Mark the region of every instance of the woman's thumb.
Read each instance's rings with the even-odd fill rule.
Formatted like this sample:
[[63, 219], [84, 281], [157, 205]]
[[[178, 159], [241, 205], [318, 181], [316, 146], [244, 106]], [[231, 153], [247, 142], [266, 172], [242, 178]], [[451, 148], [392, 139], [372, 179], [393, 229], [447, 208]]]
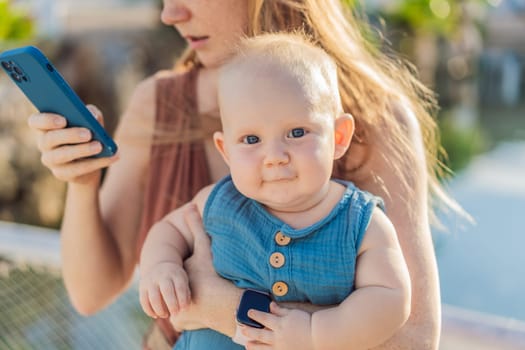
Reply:
[[104, 120], [102, 112], [94, 105], [90, 104], [86, 105], [86, 107], [102, 126], [104, 125]]
[[186, 207], [184, 214], [184, 218], [187, 225], [194, 238], [194, 248], [193, 253], [194, 255], [201, 254], [210, 254], [210, 240], [208, 234], [205, 232], [201, 216], [195, 204], [191, 204]]

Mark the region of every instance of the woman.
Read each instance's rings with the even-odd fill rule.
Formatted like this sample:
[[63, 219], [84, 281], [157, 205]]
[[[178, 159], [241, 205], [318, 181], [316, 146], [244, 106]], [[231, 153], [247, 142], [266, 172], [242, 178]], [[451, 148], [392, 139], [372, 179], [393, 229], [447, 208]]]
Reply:
[[[145, 233], [151, 225], [177, 206], [188, 201], [199, 189], [223, 177], [229, 172], [212, 144], [211, 134], [220, 129], [216, 97], [216, 71], [240, 37], [270, 31], [302, 29], [314, 38], [334, 59], [339, 67], [341, 97], [345, 110], [353, 115], [356, 121], [356, 136], [349, 151], [337, 164], [334, 176], [352, 181], [359, 187], [384, 198], [389, 218], [394, 223], [410, 274], [412, 285], [412, 312], [406, 325], [380, 348], [427, 349], [437, 348], [440, 330], [440, 301], [437, 271], [429, 225], [431, 198], [438, 197], [453, 205], [440, 190], [436, 176], [438, 172], [436, 126], [431, 116], [434, 105], [433, 95], [404, 68], [370, 47], [363, 38], [361, 23], [350, 16], [346, 18], [339, 0], [165, 0], [161, 18], [166, 25], [174, 26], [188, 42], [188, 51], [178, 62], [176, 70], [156, 74], [138, 85], [122, 118], [115, 137], [120, 149], [119, 155], [107, 159], [83, 158], [98, 153], [100, 146], [90, 141], [84, 130], [65, 128], [65, 120], [58, 115], [38, 114], [29, 117], [30, 127], [41, 131], [38, 144], [42, 154], [42, 161], [57, 178], [69, 182], [62, 231], [63, 275], [72, 303], [82, 314], [92, 314], [115, 300], [131, 282]], [[234, 313], [242, 291], [213, 274], [206, 239], [197, 213], [189, 211], [186, 223], [203, 238], [196, 246], [194, 256], [187, 262], [195, 304], [170, 321], [179, 329], [209, 327], [232, 337], [235, 330]], [[100, 190], [101, 169], [110, 165], [109, 171]], [[93, 112], [102, 120], [100, 112], [93, 108]]]

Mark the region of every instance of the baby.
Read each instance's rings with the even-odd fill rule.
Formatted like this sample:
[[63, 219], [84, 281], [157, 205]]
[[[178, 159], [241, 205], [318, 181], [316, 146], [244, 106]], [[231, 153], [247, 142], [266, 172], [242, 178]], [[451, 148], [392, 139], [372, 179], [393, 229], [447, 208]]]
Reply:
[[[214, 266], [218, 274], [244, 289], [253, 289], [269, 293], [273, 300], [269, 313], [250, 309], [249, 317], [265, 328], [240, 326], [239, 331], [251, 344], [265, 344], [273, 348], [320, 349], [336, 348], [367, 349], [382, 343], [404, 324], [410, 312], [410, 283], [407, 269], [393, 226], [381, 209], [383, 201], [348, 182], [331, 178], [333, 162], [347, 152], [354, 130], [353, 117], [343, 112], [338, 89], [337, 68], [328, 55], [301, 35], [291, 34], [269, 34], [243, 40], [235, 57], [220, 69], [218, 84], [218, 96], [223, 130], [214, 134], [215, 145], [229, 167], [231, 175], [200, 191], [192, 201], [202, 214], [205, 228], [211, 239]], [[145, 312], [152, 317], [166, 317], [192, 302], [183, 260], [191, 255], [194, 238], [184, 223], [183, 208], [178, 208], [154, 225], [148, 235], [141, 256], [140, 299]], [[211, 330], [184, 331], [175, 349], [242, 349], [229, 338]], [[313, 313], [287, 308], [281, 303], [291, 301], [327, 306]]]

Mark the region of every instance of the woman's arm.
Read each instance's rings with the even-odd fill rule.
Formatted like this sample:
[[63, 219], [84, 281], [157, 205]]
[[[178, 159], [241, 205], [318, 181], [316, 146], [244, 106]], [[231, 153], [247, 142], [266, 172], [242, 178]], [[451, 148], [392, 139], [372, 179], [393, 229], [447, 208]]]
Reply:
[[[362, 170], [362, 179], [371, 179], [367, 174], [373, 173], [380, 176], [388, 190], [388, 195], [380, 185], [372, 181], [363, 180], [358, 182], [358, 186], [384, 198], [388, 216], [394, 225], [410, 275], [412, 290], [412, 300], [410, 317], [403, 327], [392, 337], [376, 349], [436, 349], [439, 345], [441, 310], [438, 275], [430, 228], [428, 210], [428, 186], [424, 148], [419, 125], [416, 118], [408, 108], [400, 109], [398, 116], [399, 122], [405, 126], [417, 160], [410, 168], [404, 169], [407, 173], [413, 193], [412, 202], [408, 206], [406, 192], [399, 179], [381, 156], [372, 157]], [[384, 150], [384, 154], [388, 154], [388, 150]]]
[[120, 159], [109, 169], [100, 193], [98, 183], [69, 182], [64, 217], [61, 232], [62, 245], [63, 273], [65, 284], [74, 307], [82, 314], [91, 314], [101, 309], [114, 300], [128, 285], [132, 277], [137, 259], [136, 250], [142, 206], [142, 197], [143, 179], [148, 161], [150, 144], [147, 135], [136, 138], [132, 136], [153, 128], [155, 83], [154, 77], [139, 84], [131, 98], [131, 102], [120, 122], [115, 138], [119, 148]]

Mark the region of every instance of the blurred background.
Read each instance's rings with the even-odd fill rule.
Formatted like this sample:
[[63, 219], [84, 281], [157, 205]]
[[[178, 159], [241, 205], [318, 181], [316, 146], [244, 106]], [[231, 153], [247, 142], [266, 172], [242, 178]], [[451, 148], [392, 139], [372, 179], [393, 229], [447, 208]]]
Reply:
[[[440, 273], [442, 299], [444, 308], [442, 349], [525, 349], [525, 279], [524, 275], [525, 215], [525, 0], [368, 0], [360, 1], [344, 0], [362, 14], [382, 33], [370, 36], [384, 50], [388, 45], [416, 67], [422, 81], [437, 92], [441, 109], [438, 116], [443, 145], [449, 155], [444, 161], [452, 171], [450, 178], [442, 179], [449, 191], [477, 222], [473, 224], [451, 214], [439, 213], [443, 226], [432, 230]], [[25, 122], [34, 109], [3, 72], [0, 82], [0, 349], [61, 348], [140, 348], [140, 339], [149, 322], [141, 312], [134, 287], [118, 302], [95, 317], [79, 317], [70, 307], [60, 279], [57, 230], [62, 216], [65, 185], [54, 179], [41, 164], [35, 136]], [[98, 106], [104, 113], [107, 128], [112, 132], [136, 82], [158, 70], [171, 67], [185, 45], [174, 29], [162, 25], [159, 20], [160, 0], [37, 0], [0, 0], [0, 50], [31, 44], [41, 48], [84, 101]], [[480, 336], [481, 342], [473, 345], [472, 335]], [[116, 332], [107, 330], [119, 323]]]

